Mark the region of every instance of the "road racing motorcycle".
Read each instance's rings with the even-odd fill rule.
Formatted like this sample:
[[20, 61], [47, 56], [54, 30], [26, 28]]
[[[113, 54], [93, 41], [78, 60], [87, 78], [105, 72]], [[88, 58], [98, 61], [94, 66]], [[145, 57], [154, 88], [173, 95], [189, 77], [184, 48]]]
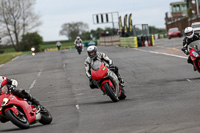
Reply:
[[126, 97], [125, 90], [124, 92], [123, 86], [120, 85], [119, 82], [117, 75], [110, 69], [108, 64], [106, 62], [97, 60], [92, 63], [91, 64], [91, 78], [93, 79], [93, 83], [100, 89], [102, 90], [103, 94], [104, 94], [108, 95], [113, 102], [117, 102], [117, 101], [125, 99]]
[[19, 128], [26, 129], [30, 127], [30, 124], [35, 124], [33, 123], [39, 122], [45, 125], [48, 124], [50, 124], [52, 121], [52, 117], [48, 110], [44, 107], [41, 105], [40, 105], [37, 107], [33, 105], [30, 101], [26, 101], [25, 99], [18, 98], [17, 96], [13, 95], [11, 91], [10, 91], [12, 87], [8, 87], [8, 85], [6, 85], [2, 87], [0, 91], [0, 118], [2, 123], [4, 123], [10, 121], [15, 125], [19, 127]]
[[[194, 66], [196, 70], [200, 73], [200, 40], [197, 40], [189, 44], [188, 48], [186, 52], [188, 52], [188, 53], [190, 56]], [[184, 51], [187, 49], [183, 48], [181, 49]]]
[[83, 44], [80, 43], [76, 44], [76, 48], [78, 53], [81, 54], [82, 50], [82, 45]]

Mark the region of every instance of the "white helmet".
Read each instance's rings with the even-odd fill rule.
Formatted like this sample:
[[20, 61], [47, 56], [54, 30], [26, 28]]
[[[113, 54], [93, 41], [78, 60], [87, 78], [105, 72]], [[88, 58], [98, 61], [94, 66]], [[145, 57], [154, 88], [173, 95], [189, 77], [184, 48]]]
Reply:
[[184, 31], [185, 34], [187, 38], [192, 38], [194, 36], [194, 32], [192, 27], [186, 27]]
[[79, 40], [80, 38], [78, 35], [76, 39]]
[[95, 46], [89, 46], [87, 49], [88, 56], [92, 59], [93, 59], [97, 57], [97, 47]]

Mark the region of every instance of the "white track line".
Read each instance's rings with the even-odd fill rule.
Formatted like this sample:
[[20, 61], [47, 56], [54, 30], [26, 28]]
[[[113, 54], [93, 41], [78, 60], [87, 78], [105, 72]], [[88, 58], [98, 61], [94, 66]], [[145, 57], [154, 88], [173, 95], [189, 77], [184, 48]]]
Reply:
[[78, 104], [77, 103], [76, 107], [79, 112], [80, 110], [80, 108]]
[[150, 53], [163, 55], [175, 57], [187, 59], [189, 57], [182, 56], [171, 54], [164, 53], [153, 51], [146, 50], [135, 48], [135, 50], [146, 52], [149, 52]]
[[32, 88], [33, 88], [36, 83], [37, 79], [41, 76], [41, 71], [42, 73], [43, 68], [41, 69], [40, 70], [37, 75], [36, 79], [33, 81], [31, 85], [27, 91], [29, 93]]

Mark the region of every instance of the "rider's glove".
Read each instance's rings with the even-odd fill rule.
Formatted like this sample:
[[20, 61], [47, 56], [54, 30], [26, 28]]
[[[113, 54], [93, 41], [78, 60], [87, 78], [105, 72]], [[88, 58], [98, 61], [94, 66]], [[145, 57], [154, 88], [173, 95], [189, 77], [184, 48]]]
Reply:
[[15, 85], [11, 85], [9, 88], [9, 89], [12, 93], [16, 88], [16, 86]]
[[89, 77], [89, 81], [91, 82], [93, 80], [92, 77]]
[[12, 86], [18, 87], [16, 86], [18, 86], [18, 82], [17, 81], [13, 79], [12, 82]]
[[181, 49], [187, 56], [189, 53], [186, 47], [184, 47]]
[[115, 67], [112, 63], [111, 65], [110, 63], [109, 68], [114, 68]]

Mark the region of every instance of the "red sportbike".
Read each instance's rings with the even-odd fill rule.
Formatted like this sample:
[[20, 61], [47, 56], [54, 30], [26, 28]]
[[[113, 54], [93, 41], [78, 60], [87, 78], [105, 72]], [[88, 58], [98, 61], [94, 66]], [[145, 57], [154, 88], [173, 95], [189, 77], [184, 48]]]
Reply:
[[29, 128], [30, 124], [35, 124], [33, 123], [39, 122], [43, 124], [50, 124], [52, 121], [52, 117], [48, 110], [42, 106], [36, 107], [30, 102], [20, 98], [12, 94], [8, 86], [6, 84], [5, 86], [1, 88], [0, 95], [0, 114], [1, 122], [6, 123], [4, 122], [10, 121], [15, 125], [23, 129], [25, 129]]
[[82, 44], [80, 43], [81, 44], [76, 44], [76, 48], [78, 53], [81, 54], [82, 50]]
[[126, 96], [125, 92], [123, 88], [119, 83], [119, 82], [118, 78], [114, 72], [109, 69], [108, 64], [102, 61], [96, 60], [91, 65], [91, 76], [95, 85], [102, 90], [104, 94], [106, 94], [110, 97], [113, 102], [118, 102], [116, 101], [122, 100], [126, 98]]
[[193, 64], [197, 71], [200, 72], [200, 40], [196, 40], [198, 41], [195, 41], [189, 44], [189, 52], [191, 59], [193, 62]]

